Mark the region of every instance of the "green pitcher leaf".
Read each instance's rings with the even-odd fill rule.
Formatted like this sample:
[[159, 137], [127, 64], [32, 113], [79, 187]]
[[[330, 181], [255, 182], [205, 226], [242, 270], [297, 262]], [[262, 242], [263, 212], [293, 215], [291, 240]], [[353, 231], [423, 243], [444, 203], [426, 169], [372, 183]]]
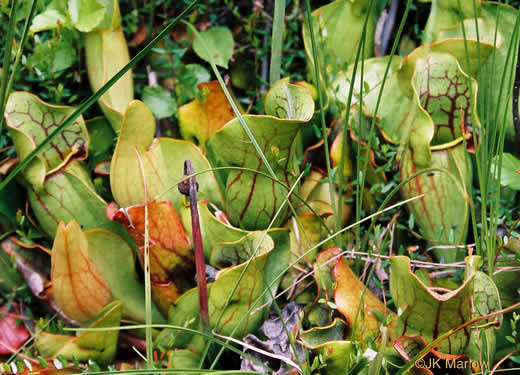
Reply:
[[51, 278], [53, 285], [53, 294], [55, 302], [68, 317], [79, 322], [85, 322], [95, 317], [112, 299], [111, 292], [106, 280], [88, 256], [89, 247], [87, 239], [78, 223], [72, 221], [66, 226], [62, 221], [55, 236], [52, 252], [52, 261]]
[[121, 15], [119, 7], [119, 0], [96, 0], [104, 5], [105, 8], [103, 20], [96, 26], [95, 30], [99, 31], [100, 30], [114, 30], [118, 28], [121, 24]]
[[336, 341], [343, 340], [348, 329], [347, 323], [341, 319], [335, 318], [331, 324], [327, 326], [315, 327], [305, 331], [301, 331], [300, 339], [304, 344], [306, 346], [310, 348], [318, 346], [331, 341]]
[[345, 341], [344, 338], [349, 329], [347, 325], [343, 320], [335, 318], [329, 325], [321, 327], [317, 327], [301, 332], [300, 337], [300, 341], [306, 349], [309, 349], [321, 356], [326, 365], [323, 369], [324, 373], [331, 375], [344, 372], [348, 365], [351, 356], [354, 350], [354, 344], [349, 341]]
[[[450, 38], [442, 41], [419, 47], [403, 59], [393, 58], [382, 96], [384, 99], [378, 109], [377, 124], [384, 138], [391, 143], [408, 144], [414, 149], [414, 162], [421, 167], [431, 163], [431, 146], [454, 141], [464, 136], [472, 140], [469, 130], [473, 123], [477, 128], [480, 124], [477, 113], [477, 84], [474, 78], [478, 72], [478, 61], [485, 62], [494, 49], [492, 44], [459, 38]], [[367, 60], [365, 64], [366, 74], [363, 84], [363, 113], [374, 116], [388, 57]], [[332, 86], [332, 92], [342, 101], [346, 101], [350, 84], [351, 73], [344, 76], [340, 75]], [[353, 104], [359, 104], [359, 93], [361, 89], [360, 72], [355, 80]], [[460, 131], [464, 124], [464, 132]]]
[[[130, 61], [128, 47], [121, 26], [112, 30], [93, 31], [85, 34], [85, 50], [87, 69], [90, 84], [93, 91], [97, 91], [122, 68]], [[134, 94], [134, 87], [131, 70], [129, 71], [114, 84], [101, 98], [98, 102], [103, 112], [116, 132], [120, 130], [124, 112], [129, 102], [133, 100]]]
[[[472, 141], [471, 132], [467, 135], [462, 133], [474, 125], [479, 126], [476, 107], [477, 84], [475, 80], [464, 73], [461, 69], [456, 59], [452, 55], [431, 53], [424, 59], [416, 60], [415, 73], [412, 79], [414, 90], [419, 99], [420, 107], [426, 111], [434, 125], [433, 137], [430, 141], [431, 145], [437, 145], [453, 141], [460, 137], [466, 136]], [[411, 136], [411, 145], [417, 153], [418, 148], [413, 145], [419, 143], [415, 138], [422, 138], [426, 132], [414, 126]]]
[[253, 232], [234, 242], [219, 242], [214, 248], [211, 255], [210, 262], [213, 265], [218, 268], [224, 268], [242, 263], [248, 260], [253, 254], [256, 249], [256, 254], [261, 254], [265, 252], [268, 252], [273, 249], [274, 243], [271, 237], [261, 232]]
[[356, 346], [354, 342], [342, 340], [334, 340], [318, 344], [308, 346], [308, 348], [312, 350], [320, 356], [325, 364], [322, 370], [324, 374], [329, 375], [341, 374], [347, 369], [350, 362], [350, 358], [356, 353]]
[[[15, 92], [10, 95], [6, 106], [5, 117], [10, 135], [20, 159], [24, 158], [40, 144], [53, 130], [59, 126], [64, 119], [74, 111], [73, 107], [51, 105], [42, 101], [35, 95], [25, 92]], [[31, 163], [23, 173], [34, 189], [38, 190], [42, 188], [46, 176], [58, 170], [73, 158], [80, 160], [86, 158], [89, 140], [84, 120], [80, 116], [66, 129], [57, 137], [53, 139]]]
[[[287, 267], [289, 254], [287, 230], [277, 229], [270, 232], [275, 244], [274, 249], [256, 256], [251, 262], [240, 281], [238, 288], [231, 297], [229, 305], [225, 305], [235, 284], [246, 267], [248, 262], [220, 270], [214, 282], [208, 284], [208, 289], [210, 324], [212, 329], [223, 335], [230, 336], [241, 339], [247, 334], [255, 332], [266, 318], [271, 304], [271, 297], [266, 288], [270, 286], [273, 295], [278, 287], [277, 281], [280, 277], [281, 271]], [[200, 330], [198, 295], [197, 288], [194, 288], [183, 294], [171, 308], [168, 315], [170, 324]], [[204, 339], [200, 335], [165, 329], [156, 340], [155, 344], [167, 348], [179, 348], [190, 347], [199, 351], [203, 349], [205, 344]], [[263, 294], [263, 298], [257, 301]], [[222, 314], [222, 319], [218, 320]]]
[[[140, 322], [144, 322], [146, 314], [145, 299], [145, 292], [143, 284], [139, 281], [135, 266], [135, 258], [133, 250], [121, 237], [114, 233], [103, 229], [95, 229], [84, 232], [88, 242], [88, 256], [105, 279], [113, 298], [122, 302], [122, 316], [131, 320]], [[151, 309], [153, 322], [157, 323], [161, 323], [165, 321], [155, 304], [152, 303]]]
[[423, 40], [428, 41], [432, 41], [439, 40], [439, 33], [447, 29], [460, 22], [461, 19], [469, 18], [473, 18], [481, 16], [482, 10], [482, 6], [485, 2], [481, 0], [471, 1], [461, 1], [439, 0], [435, 5], [430, 12], [426, 27], [425, 27]]
[[[265, 176], [242, 170], [232, 170], [227, 174], [226, 181], [227, 212], [231, 221], [234, 225], [248, 230], [265, 229], [269, 224], [280, 207], [285, 197], [280, 188], [272, 179]], [[287, 185], [292, 186], [297, 168], [293, 144], [296, 136], [304, 123], [296, 120], [280, 119], [270, 116], [244, 115], [243, 117], [278, 178]], [[244, 167], [268, 173], [267, 169], [238, 120], [234, 119], [211, 137], [208, 143], [208, 148], [213, 154], [219, 165], [224, 166]], [[288, 211], [287, 205], [285, 210], [278, 216], [272, 225], [279, 226], [286, 221]]]
[[[46, 332], [40, 332], [36, 340], [36, 346], [41, 355], [47, 359], [57, 358], [58, 356], [62, 356], [66, 359], [71, 361], [76, 360], [84, 362], [91, 360], [101, 365], [109, 364], [115, 357], [119, 332], [118, 330], [111, 330], [107, 331], [86, 331], [81, 333], [77, 336], [57, 335]], [[118, 301], [114, 301], [106, 306], [92, 321], [87, 327], [92, 328], [119, 327], [121, 318], [122, 303]]]
[[[184, 172], [184, 160], [190, 159], [196, 172], [208, 171], [211, 167], [199, 148], [189, 142], [168, 138], [162, 138], [154, 139], [155, 129], [155, 120], [150, 110], [141, 101], [132, 101], [126, 110], [115, 151], [112, 158], [110, 178], [112, 193], [117, 203], [122, 207], [128, 207], [144, 203], [145, 199], [143, 180], [140, 159], [144, 168], [148, 197], [150, 201], [157, 197], [159, 201], [169, 200], [178, 211], [181, 207], [183, 199], [177, 188], [177, 184], [182, 180]], [[199, 194], [216, 204], [221, 205], [223, 200], [216, 179], [211, 171], [197, 176], [197, 181], [200, 187]], [[132, 189], [127, 188], [132, 185]]]
[[314, 102], [311, 91], [305, 87], [289, 83], [288, 77], [275, 82], [267, 93], [264, 101], [265, 113], [268, 115], [283, 119], [289, 119], [305, 121], [309, 121], [312, 117], [314, 113]]
[[28, 194], [30, 203], [36, 217], [43, 230], [51, 237], [55, 235], [59, 222], [69, 222], [74, 219], [86, 230], [97, 228], [102, 228], [122, 234], [122, 229], [119, 225], [108, 220], [105, 215], [106, 203], [95, 191], [94, 187], [84, 167], [78, 161], [73, 161], [64, 168], [56, 172], [47, 178], [40, 192], [28, 185]]
[[216, 65], [228, 69], [228, 63], [233, 53], [234, 43], [233, 36], [229, 28], [220, 26], [218, 27], [212, 27], [205, 31], [198, 33], [193, 43], [193, 48], [194, 50], [200, 58], [207, 62], [212, 62]]
[[68, 9], [74, 26], [81, 32], [90, 32], [103, 20], [106, 9], [105, 4], [100, 0], [68, 0]]
[[[492, 278], [485, 273], [479, 270], [482, 262], [481, 258], [476, 256], [466, 258], [467, 268], [466, 272], [470, 274], [474, 272], [475, 276], [473, 284], [474, 290], [472, 318], [476, 318], [485, 315], [502, 310], [499, 290]], [[480, 327], [471, 330], [471, 336], [469, 345], [466, 353], [475, 361], [482, 359], [489, 362], [493, 361], [495, 356], [496, 344], [495, 330], [502, 322], [504, 316], [500, 315], [495, 318], [486, 320], [480, 323]]]
[[[54, 243], [52, 257], [52, 269], [51, 276], [53, 283], [54, 300], [67, 316], [78, 321], [90, 320], [102, 308], [113, 299], [122, 301], [122, 316], [137, 321], [145, 321], [144, 286], [138, 281], [135, 269], [133, 252], [129, 245], [119, 236], [109, 231], [101, 229], [96, 229], [84, 232], [76, 222], [72, 221], [66, 226], [61, 222]], [[163, 322], [164, 320], [154, 304], [152, 306], [152, 314], [154, 322]]]
[[[368, 15], [370, 0], [338, 0], [312, 11], [313, 30], [315, 34], [316, 48], [321, 72], [330, 72], [330, 77], [320, 77], [327, 82], [334, 78], [336, 73], [345, 69], [353, 61], [361, 39], [365, 19], [368, 18], [365, 40], [365, 58], [370, 57], [374, 50], [374, 39], [377, 16], [375, 10], [376, 6], [372, 6], [372, 11]], [[314, 62], [311, 41], [311, 37], [307, 22], [303, 22], [302, 33], [304, 44], [305, 52], [310, 71], [314, 74]], [[349, 25], [348, 29], [345, 25]]]
[[[471, 301], [473, 293], [473, 281], [476, 273], [471, 273], [461, 286], [453, 290], [425, 285], [411, 270], [409, 257], [395, 256], [390, 259], [392, 270], [390, 277], [390, 289], [395, 305], [398, 310], [398, 318], [396, 326], [396, 335], [421, 335], [429, 343], [444, 333], [462, 324], [471, 319], [472, 315]], [[436, 350], [450, 354], [463, 354], [470, 340], [470, 330], [466, 329], [455, 332], [440, 344]]]
[[[247, 237], [257, 240], [263, 236], [264, 231], [249, 232], [239, 228], [234, 227], [227, 222], [219, 219], [218, 211], [213, 214], [210, 210], [210, 206], [207, 201], [201, 200], [198, 204], [200, 219], [200, 227], [206, 261], [209, 263], [214, 256], [215, 249], [222, 244], [228, 244], [243, 240]], [[189, 204], [184, 204], [180, 210], [180, 216], [184, 227], [190, 238], [193, 239], [191, 219], [191, 213]], [[251, 254], [254, 249], [247, 247], [242, 249], [246, 254]], [[266, 243], [272, 243], [272, 240], [266, 236]], [[237, 254], [238, 258], [243, 259], [244, 255]]]
[[[467, 235], [469, 215], [469, 196], [467, 195], [472, 183], [472, 167], [463, 143], [454, 147], [432, 152], [431, 163], [425, 167], [430, 168], [442, 168], [445, 172], [437, 171], [421, 174], [410, 181], [401, 188], [401, 194], [404, 200], [423, 194], [424, 196], [408, 203], [407, 207], [413, 215], [426, 239], [435, 244], [464, 244]], [[400, 178], [402, 182], [422, 169], [413, 162], [413, 150], [407, 149], [404, 154], [400, 168]], [[445, 262], [450, 262], [462, 257], [456, 249], [435, 249], [436, 255], [445, 257]]]
[[[381, 317], [385, 317], [385, 321], [389, 322], [394, 319], [394, 314], [361, 282], [348, 265], [344, 257], [340, 257], [335, 264], [333, 273], [336, 286], [334, 290], [334, 301], [337, 306], [339, 311], [344, 315], [350, 327], [354, 330], [353, 334], [355, 338], [360, 339], [370, 337], [374, 339], [378, 337], [380, 333], [380, 328], [382, 324]], [[365, 291], [362, 300], [360, 294]], [[390, 336], [393, 337], [393, 331]]]
[[[433, 375], [435, 372], [430, 369], [438, 369], [442, 371], [453, 366], [453, 368], [467, 368], [467, 356], [462, 354], [458, 355], [454, 355], [443, 353], [432, 349], [427, 354], [417, 361], [410, 373], [420, 375]], [[406, 361], [410, 361], [426, 347], [427, 343], [421, 335], [407, 335], [405, 336], [401, 336], [395, 340], [394, 347], [400, 356]]]
[[[476, 39], [476, 23], [478, 24], [478, 35], [480, 40], [487, 44], [496, 45], [496, 48], [488, 59], [480, 64], [481, 71], [478, 80], [480, 89], [478, 94], [479, 102], [479, 114], [485, 121], [490, 122], [502, 123], [504, 117], [506, 122], [506, 135], [510, 138], [514, 137], [514, 131], [511, 96], [509, 94], [512, 90], [514, 78], [514, 66], [519, 45], [513, 41], [514, 32], [517, 14], [517, 10], [506, 4], [484, 1], [481, 6], [476, 22], [473, 11], [464, 13], [463, 22], [458, 18], [444, 28], [436, 28], [435, 39], [440, 40], [451, 37], [463, 38], [465, 33], [467, 38]], [[504, 80], [504, 86], [501, 87], [502, 76]], [[512, 50], [508, 60], [510, 45]]]

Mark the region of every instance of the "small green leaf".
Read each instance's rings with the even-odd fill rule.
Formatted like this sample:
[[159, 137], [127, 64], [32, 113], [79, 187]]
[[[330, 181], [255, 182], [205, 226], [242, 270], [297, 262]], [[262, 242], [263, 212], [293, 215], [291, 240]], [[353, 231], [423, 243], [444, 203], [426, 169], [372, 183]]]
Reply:
[[55, 9], [46, 9], [45, 11], [38, 15], [34, 17], [32, 24], [30, 28], [30, 32], [35, 33], [46, 30], [54, 29], [61, 25], [65, 24], [67, 21], [66, 15], [62, 13]]
[[219, 66], [228, 69], [228, 63], [233, 53], [234, 41], [231, 31], [226, 27], [213, 27], [198, 34], [193, 43], [194, 50], [200, 58], [208, 62], [212, 62]]
[[79, 31], [86, 32], [90, 32], [104, 19], [106, 8], [102, 1], [96, 0], [69, 0], [68, 6], [72, 22]]
[[[515, 190], [520, 190], [520, 160], [513, 155], [509, 153], [504, 153], [502, 159], [501, 185], [508, 187]], [[497, 158], [495, 160], [494, 166], [496, 164]]]
[[176, 102], [169, 92], [160, 86], [148, 86], [143, 89], [142, 95], [142, 99], [145, 104], [149, 107], [153, 114], [156, 119], [160, 119], [169, 117], [175, 114], [176, 110]]

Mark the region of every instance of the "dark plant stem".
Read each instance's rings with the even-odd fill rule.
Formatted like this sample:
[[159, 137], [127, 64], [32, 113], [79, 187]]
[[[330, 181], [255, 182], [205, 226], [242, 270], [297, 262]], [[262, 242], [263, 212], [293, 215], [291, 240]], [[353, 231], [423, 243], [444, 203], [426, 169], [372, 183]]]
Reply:
[[197, 196], [198, 185], [194, 176], [194, 171], [191, 160], [185, 160], [184, 169], [184, 175], [190, 177], [179, 184], [178, 188], [181, 193], [182, 194], [190, 197], [190, 206], [192, 222], [192, 231], [195, 253], [195, 258], [197, 278], [199, 302], [199, 309], [201, 324], [204, 331], [209, 333], [209, 317], [208, 300], [205, 265], [205, 262], [198, 209]]

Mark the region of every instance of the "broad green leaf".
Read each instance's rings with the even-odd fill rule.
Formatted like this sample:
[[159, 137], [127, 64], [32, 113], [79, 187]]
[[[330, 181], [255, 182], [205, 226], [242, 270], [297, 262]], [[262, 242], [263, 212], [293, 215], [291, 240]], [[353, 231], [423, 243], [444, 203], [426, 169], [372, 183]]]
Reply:
[[176, 110], [176, 102], [169, 92], [160, 86], [146, 86], [143, 90], [142, 95], [142, 99], [144, 103], [148, 106], [154, 115], [155, 119], [160, 119], [169, 117], [175, 114]]
[[[402, 256], [393, 256], [390, 261], [392, 271], [390, 275], [390, 288], [393, 300], [398, 311], [398, 318], [396, 326], [396, 336], [404, 335], [408, 336], [419, 334], [429, 343], [446, 332], [459, 326], [472, 318], [473, 281], [476, 273], [470, 273], [461, 286], [453, 290], [426, 285], [411, 271], [409, 258]], [[463, 354], [470, 340], [470, 333], [467, 329], [455, 332], [440, 344], [437, 349], [441, 352], [451, 354]]]
[[29, 186], [27, 188], [30, 203], [36, 217], [43, 230], [51, 237], [55, 235], [59, 222], [69, 222], [74, 219], [86, 230], [97, 228], [103, 228], [122, 234], [122, 228], [106, 218], [105, 212], [106, 204], [100, 196], [96, 193], [87, 173], [82, 165], [78, 161], [73, 161], [64, 168], [50, 175], [45, 182], [42, 190], [38, 191]]
[[[46, 332], [40, 332], [36, 340], [36, 346], [41, 355], [47, 359], [57, 358], [58, 356], [62, 356], [68, 360], [86, 361], [90, 360], [94, 361], [100, 365], [106, 365], [112, 362], [116, 353], [119, 330], [109, 330], [107, 331], [86, 331], [81, 333], [77, 336], [57, 335]], [[122, 303], [118, 301], [114, 301], [105, 307], [95, 319], [87, 326], [91, 328], [119, 327], [121, 316]]]
[[312, 97], [312, 93], [306, 88], [299, 85], [289, 83], [289, 79], [285, 78], [275, 82], [267, 93], [264, 101], [265, 113], [268, 115], [283, 119], [299, 120], [304, 121], [309, 121], [312, 117], [314, 113], [314, 101]]
[[[442, 168], [446, 173], [437, 171], [419, 175], [402, 187], [401, 192], [403, 199], [407, 199], [423, 194], [423, 197], [408, 203], [407, 206], [427, 240], [435, 244], [464, 244], [467, 235], [469, 215], [468, 197], [461, 189], [468, 192], [472, 182], [472, 169], [470, 160], [462, 143], [454, 147], [441, 150], [433, 151], [431, 162], [426, 168]], [[413, 162], [413, 153], [412, 149], [406, 149], [400, 167], [400, 179], [403, 181], [422, 169]], [[453, 262], [463, 254], [454, 249], [435, 249], [436, 255], [445, 257], [445, 262]]]
[[[177, 187], [184, 174], [184, 161], [190, 158], [196, 172], [208, 171], [211, 167], [199, 148], [189, 142], [168, 138], [162, 138], [154, 139], [155, 129], [155, 120], [150, 110], [141, 101], [132, 101], [126, 110], [116, 148], [112, 158], [110, 178], [112, 191], [115, 201], [122, 207], [128, 207], [144, 203], [145, 199], [142, 173], [139, 157], [143, 164], [149, 202], [156, 198], [160, 201], [169, 200], [178, 211], [181, 207], [183, 199]], [[197, 181], [199, 185], [199, 196], [208, 198], [212, 203], [222, 205], [221, 193], [216, 180], [212, 172], [208, 172], [197, 175]]]
[[88, 256], [88, 242], [78, 223], [72, 221], [66, 227], [63, 221], [59, 224], [52, 251], [52, 264], [51, 277], [53, 285], [53, 294], [55, 302], [66, 315], [72, 319], [81, 322], [87, 321], [95, 317], [111, 300], [111, 292], [106, 280]]
[[[167, 315], [170, 304], [174, 304], [181, 294], [193, 286], [193, 275], [195, 266], [194, 257], [189, 239], [184, 230], [180, 219], [171, 202], [159, 202], [153, 201], [148, 203], [149, 236], [150, 242], [149, 250], [150, 258], [150, 272], [152, 280], [152, 290], [154, 299], [163, 313]], [[131, 207], [124, 208], [108, 214], [110, 218], [123, 224], [137, 245], [141, 265], [144, 267], [145, 235], [145, 205], [136, 205]]]
[[212, 62], [216, 65], [228, 69], [228, 63], [233, 53], [234, 43], [233, 36], [229, 28], [220, 26], [218, 27], [212, 27], [198, 34], [193, 43], [193, 48], [194, 50], [200, 58], [207, 62]]
[[178, 111], [179, 119], [179, 126], [182, 137], [186, 140], [192, 140], [200, 145], [201, 149], [205, 151], [207, 140], [217, 131], [221, 129], [224, 125], [235, 117], [233, 110], [218, 82], [214, 81], [206, 83], [200, 83], [198, 86], [200, 94], [192, 101], [180, 107]]
[[[361, 39], [365, 19], [368, 18], [365, 42], [365, 58], [371, 57], [374, 50], [374, 40], [376, 21], [375, 5], [369, 14], [369, 6], [371, 2], [367, 0], [338, 0], [312, 11], [312, 24], [315, 36], [317, 55], [319, 60], [320, 74], [328, 75], [320, 78], [328, 82], [332, 81], [338, 72], [345, 69], [353, 61]], [[314, 76], [314, 62], [310, 32], [306, 21], [302, 27], [302, 33], [309, 72]]]
[[68, 0], [68, 8], [73, 24], [79, 31], [86, 32], [90, 32], [103, 20], [106, 9], [105, 4], [99, 0]]
[[[42, 101], [36, 96], [26, 92], [15, 92], [10, 95], [6, 106], [5, 115], [6, 121], [10, 135], [20, 159], [24, 158], [42, 142], [54, 128], [58, 127], [64, 119], [75, 110], [71, 107], [50, 105]], [[80, 160], [86, 158], [89, 140], [84, 120], [81, 116], [58, 136], [54, 138], [30, 164], [24, 172], [25, 177], [31, 185], [33, 189], [38, 190], [42, 189], [45, 176], [55, 172], [74, 158]]]
[[55, 9], [48, 9], [43, 12], [39, 14], [34, 17], [30, 28], [30, 32], [35, 33], [46, 30], [54, 29], [62, 25], [66, 24], [67, 20], [67, 16]]
[[[128, 48], [121, 26], [112, 30], [94, 31], [86, 34], [85, 47], [87, 70], [90, 84], [93, 91], [97, 91], [122, 68], [130, 61]], [[134, 88], [131, 70], [120, 79], [103, 95], [99, 101], [100, 106], [115, 131], [119, 132], [121, 125], [124, 112], [129, 102], [133, 100], [134, 94]]]
[[[239, 170], [230, 170], [226, 178], [226, 194], [227, 210], [231, 223], [244, 229], [253, 230], [266, 229], [285, 198], [280, 186], [268, 177], [251, 172]], [[243, 115], [243, 117], [279, 180], [290, 186], [295, 182], [295, 175], [298, 169], [293, 146], [295, 138], [304, 123], [296, 120], [279, 119], [271, 116]], [[259, 156], [237, 118], [233, 119], [211, 137], [208, 143], [208, 148], [213, 154], [219, 166], [230, 166], [250, 168], [268, 174], [268, 170]], [[288, 212], [287, 204], [285, 208], [272, 225], [278, 226], [285, 222]]]

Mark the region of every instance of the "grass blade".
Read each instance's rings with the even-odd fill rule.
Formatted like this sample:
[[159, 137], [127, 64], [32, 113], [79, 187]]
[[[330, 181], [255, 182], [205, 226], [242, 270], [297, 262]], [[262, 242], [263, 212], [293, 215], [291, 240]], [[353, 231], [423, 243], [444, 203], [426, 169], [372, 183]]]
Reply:
[[[14, 36], [15, 27], [16, 23], [16, 10], [17, 0], [13, 0], [9, 15], [9, 21], [5, 43], [5, 47], [3, 60], [2, 67], [2, 77], [0, 89], [0, 102], [2, 113], [4, 112], [6, 99], [8, 94], [8, 82], [12, 52], [12, 48]], [[1, 133], [3, 122], [3, 118], [0, 122], [0, 131]]]
[[271, 48], [270, 71], [270, 83], [271, 85], [275, 82], [280, 79], [281, 75], [281, 60], [282, 52], [283, 30], [285, 14], [285, 0], [275, 0], [273, 23], [272, 37]]

